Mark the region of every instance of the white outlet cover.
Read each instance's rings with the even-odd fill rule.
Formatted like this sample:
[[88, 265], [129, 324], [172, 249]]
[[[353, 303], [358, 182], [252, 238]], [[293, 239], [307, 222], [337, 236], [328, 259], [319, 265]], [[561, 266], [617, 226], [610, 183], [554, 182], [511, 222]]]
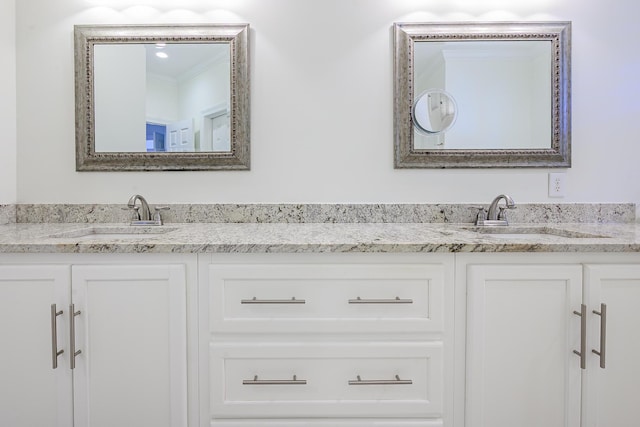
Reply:
[[548, 186], [548, 196], [558, 198], [564, 197], [566, 194], [566, 173], [549, 173]]

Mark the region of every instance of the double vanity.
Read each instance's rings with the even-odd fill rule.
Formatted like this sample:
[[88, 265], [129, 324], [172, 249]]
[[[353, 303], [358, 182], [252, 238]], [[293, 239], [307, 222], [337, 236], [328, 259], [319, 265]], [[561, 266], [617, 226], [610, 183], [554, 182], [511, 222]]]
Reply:
[[636, 223], [516, 223], [498, 228], [464, 223], [201, 223], [168, 222], [161, 226], [131, 226], [125, 223], [22, 223], [0, 226], [0, 329], [4, 338], [2, 377], [3, 423], [8, 425], [97, 426], [130, 425], [244, 427], [305, 426], [382, 427], [631, 426], [636, 422], [635, 386], [640, 376], [635, 356], [640, 348], [638, 303], [640, 296], [640, 240]]
[[[502, 195], [487, 207], [455, 205], [172, 205], [153, 209], [138, 195], [125, 206], [17, 205], [16, 223], [0, 226], [0, 426], [101, 427], [629, 427], [638, 425], [637, 385], [640, 381], [640, 333], [640, 230], [635, 222], [635, 206], [518, 206]], [[247, 24], [75, 25], [74, 30], [76, 171], [83, 173], [137, 171], [249, 171], [251, 114], [250, 77], [250, 40], [258, 50], [273, 44]], [[571, 166], [571, 22], [508, 22], [392, 23], [393, 40], [393, 147], [395, 168], [567, 168]], [[187, 68], [165, 67], [173, 60]]]

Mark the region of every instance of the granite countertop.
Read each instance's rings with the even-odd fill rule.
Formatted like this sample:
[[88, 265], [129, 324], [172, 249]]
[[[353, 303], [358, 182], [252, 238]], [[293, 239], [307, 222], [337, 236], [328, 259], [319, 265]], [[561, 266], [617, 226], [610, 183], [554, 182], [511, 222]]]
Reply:
[[[478, 233], [472, 224], [432, 223], [192, 223], [170, 223], [160, 227], [144, 227], [110, 223], [93, 224], [65, 223], [19, 223], [0, 226], [0, 252], [5, 253], [229, 253], [396, 252], [400, 253], [423, 252], [453, 253], [458, 252], [640, 252], [640, 226], [634, 223], [616, 224], [561, 223], [549, 224], [512, 224], [500, 230], [506, 232], [530, 231], [561, 234], [541, 234], [505, 235]], [[118, 233], [141, 233], [134, 236]]]

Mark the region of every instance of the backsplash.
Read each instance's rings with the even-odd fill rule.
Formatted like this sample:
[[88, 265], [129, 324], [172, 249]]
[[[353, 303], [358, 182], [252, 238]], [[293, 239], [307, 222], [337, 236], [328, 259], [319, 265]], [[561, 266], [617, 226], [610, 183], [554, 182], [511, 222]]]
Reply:
[[[371, 223], [473, 223], [481, 204], [170, 204], [170, 209], [162, 214], [164, 221], [168, 223]], [[631, 223], [636, 221], [636, 206], [631, 203], [616, 204], [519, 204], [516, 209], [508, 211], [509, 222], [516, 223]], [[0, 224], [6, 215], [9, 220], [3, 223], [12, 222], [12, 208], [15, 213], [15, 223], [129, 223], [129, 213], [122, 204], [19, 204], [5, 209], [0, 205]]]
[[5, 224], [16, 223], [16, 205], [11, 205], [0, 205], [0, 225]]

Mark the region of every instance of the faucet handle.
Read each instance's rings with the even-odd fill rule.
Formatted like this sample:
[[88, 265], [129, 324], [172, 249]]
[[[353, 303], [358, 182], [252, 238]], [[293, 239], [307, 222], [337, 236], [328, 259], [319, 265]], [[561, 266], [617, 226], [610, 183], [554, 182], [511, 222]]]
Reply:
[[155, 212], [154, 219], [157, 223], [158, 225], [162, 225], [163, 223], [161, 215], [161, 211], [165, 210], [169, 210], [171, 208], [168, 206], [155, 206]]
[[500, 220], [505, 219], [506, 215], [505, 210], [505, 208], [501, 206], [500, 208], [499, 206], [499, 210], [498, 217], [496, 217]]
[[482, 225], [485, 220], [487, 220], [487, 212], [484, 208], [480, 208], [476, 218], [476, 225]]
[[131, 215], [131, 221], [139, 221], [140, 219], [140, 215], [139, 210], [140, 206], [136, 205], [135, 206], [131, 206], [123, 207], [120, 209], [130, 211]]
[[507, 217], [506, 208], [504, 207], [499, 207], [499, 212], [497, 218], [499, 220], [507, 222]]

